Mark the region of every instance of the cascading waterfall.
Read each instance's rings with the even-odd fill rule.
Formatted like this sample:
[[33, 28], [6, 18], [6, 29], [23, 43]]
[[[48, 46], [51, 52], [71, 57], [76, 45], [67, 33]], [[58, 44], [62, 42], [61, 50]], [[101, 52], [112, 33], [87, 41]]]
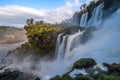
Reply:
[[95, 26], [99, 25], [102, 21], [103, 13], [103, 9], [102, 11], [103, 7], [103, 3], [99, 5], [93, 10], [92, 15], [92, 16], [88, 22], [87, 20], [88, 16], [88, 12], [87, 12], [83, 14], [80, 22], [80, 26], [82, 27]]
[[80, 26], [83, 27], [87, 26], [87, 22], [88, 12], [87, 12], [83, 14], [80, 21]]
[[58, 35], [56, 45], [55, 53], [55, 57], [57, 57], [57, 54], [60, 46], [63, 33], [62, 33]]
[[103, 9], [102, 11], [103, 7], [103, 3], [99, 5], [93, 10], [91, 19], [88, 21], [88, 26], [95, 26], [99, 25], [102, 21], [103, 13]]
[[[59, 56], [58, 59], [52, 62], [43, 62], [40, 64], [41, 68], [40, 73], [38, 74], [42, 74], [43, 80], [47, 80], [52, 76], [58, 75], [62, 75], [69, 70], [69, 69], [75, 61], [81, 58], [87, 58], [85, 57], [93, 58], [98, 62], [96, 63], [110, 62], [108, 63], [119, 62], [120, 60], [120, 44], [119, 46], [120, 40], [120, 29], [119, 25], [120, 25], [119, 21], [120, 17], [120, 10], [118, 9], [115, 13], [111, 15], [108, 19], [104, 20], [104, 22], [103, 23], [96, 26], [94, 27], [103, 27], [100, 30], [93, 32], [94, 36], [91, 40], [84, 44], [80, 44], [79, 40], [81, 37], [79, 36], [84, 34], [84, 32], [79, 31], [74, 34], [70, 35], [67, 35], [67, 38], [65, 37], [66, 35], [60, 34], [58, 38], [59, 41], [57, 41], [59, 46], [57, 49], [59, 53], [56, 55]], [[102, 22], [101, 17], [97, 18], [98, 16], [96, 15], [102, 14], [98, 12], [95, 16], [93, 20], [97, 20]], [[96, 7], [96, 11], [100, 10], [101, 10], [102, 6], [102, 4], [100, 4], [98, 10]], [[64, 54], [64, 59], [63, 56], [59, 55], [64, 53], [61, 51], [62, 49], [65, 53]], [[87, 13], [82, 17], [86, 18], [84, 17], [88, 14]], [[81, 21], [83, 26], [84, 22], [84, 21]], [[78, 45], [74, 47], [75, 44], [77, 44]], [[64, 45], [64, 46], [61, 45], [65, 44]], [[64, 49], [62, 48], [63, 46], [64, 48]], [[59, 69], [59, 70], [57, 69], [58, 67]], [[66, 43], [65, 41], [66, 39]], [[63, 37], [60, 37], [61, 36]]]
[[[109, 63], [118, 62], [120, 61], [120, 44], [119, 46], [120, 40], [120, 29], [119, 25], [120, 25], [119, 21], [120, 17], [120, 13], [119, 9], [111, 15], [108, 19], [104, 20], [104, 22], [103, 23], [96, 26], [95, 24], [95, 27], [103, 27], [100, 30], [93, 32], [94, 36], [90, 41], [85, 44], [80, 45], [79, 41], [75, 41], [80, 39], [77, 39], [81, 37], [79, 36], [84, 34], [84, 32], [83, 32], [78, 31], [77, 33], [71, 35], [67, 35], [67, 42], [64, 42], [65, 38], [66, 40], [65, 35], [58, 35], [64, 36], [62, 39], [58, 39], [58, 45], [60, 42], [60, 45], [58, 46], [65, 44], [64, 46], [64, 48], [66, 44], [66, 48], [63, 49], [65, 50], [64, 57], [65, 57], [62, 61], [61, 63], [61, 60], [56, 60], [52, 62], [44, 63], [44, 61], [41, 65], [43, 66], [41, 72], [42, 73], [44, 78], [47, 76], [47, 78], [50, 74], [50, 76], [61, 75], [66, 71], [68, 71], [69, 67], [77, 60], [81, 58], [83, 58], [90, 57], [95, 59], [98, 63], [109, 62]], [[95, 15], [94, 16], [92, 20], [95, 21], [100, 21], [102, 22], [102, 15], [101, 13], [99, 13], [102, 7], [103, 4], [100, 4], [95, 10]], [[85, 13], [82, 17], [82, 18], [84, 17], [85, 18], [81, 20], [81, 25], [84, 25], [84, 21], [88, 13]], [[79, 45], [73, 48], [71, 48], [75, 45], [73, 44], [77, 44]], [[58, 49], [59, 51], [64, 50], [59, 47]], [[56, 67], [60, 68], [60, 70], [55, 70]], [[54, 69], [55, 73], [52, 72]], [[100, 14], [101, 16], [97, 16]], [[98, 13], [96, 11], [99, 11]], [[60, 53], [57, 55], [59, 55]], [[93, 23], [94, 25], [94, 22]]]
[[103, 3], [99, 5], [96, 10], [95, 16], [93, 22], [95, 23], [92, 25], [98, 26], [95, 24], [97, 24], [102, 21], [103, 13]]
[[[57, 41], [58, 39], [57, 43], [58, 42], [57, 44], [56, 51], [57, 56], [57, 60], [63, 60], [66, 47], [67, 37], [67, 35], [59, 34]], [[59, 42], [59, 40], [60, 40], [60, 41]]]
[[[66, 46], [67, 44], [66, 49], [65, 54], [66, 52], [65, 56], [66, 58], [64, 59], [70, 59], [72, 55], [70, 54], [71, 50], [71, 49], [74, 45], [74, 43], [77, 37], [78, 38], [79, 37], [80, 39], [80, 34], [81, 36], [84, 32], [85, 31], [80, 31], [80, 30], [74, 34], [69, 36], [67, 40], [67, 42]], [[75, 42], [79, 44], [80, 41], [77, 41]], [[75, 47], [76, 47], [76, 46], [75, 45]]]
[[[74, 34], [69, 35], [65, 35], [62, 33], [58, 35], [56, 47], [56, 54], [57, 60], [63, 60], [65, 55], [65, 59], [68, 58], [70, 58], [70, 55], [69, 57], [71, 50], [71, 49], [74, 45], [74, 42], [78, 42], [77, 43], [80, 41], [76, 41], [76, 38], [80, 38], [80, 34], [81, 36], [84, 32], [85, 31], [80, 31], [80, 30]], [[68, 54], [65, 54], [66, 53]]]
[[101, 29], [95, 32], [94, 31], [94, 36], [92, 40], [88, 42], [84, 45], [79, 45], [78, 47], [71, 51], [72, 54], [76, 53], [76, 55], [71, 59], [75, 59], [74, 62], [77, 59], [84, 57], [90, 57], [95, 59], [98, 63], [107, 62], [111, 63], [116, 62], [120, 62], [120, 58], [119, 55], [120, 57], [119, 51], [120, 53], [120, 45], [119, 47], [120, 39], [120, 26], [119, 28], [120, 22], [119, 24], [120, 14], [118, 12], [117, 10], [116, 12], [112, 14], [109, 18], [104, 21], [102, 25], [98, 25], [102, 27]]

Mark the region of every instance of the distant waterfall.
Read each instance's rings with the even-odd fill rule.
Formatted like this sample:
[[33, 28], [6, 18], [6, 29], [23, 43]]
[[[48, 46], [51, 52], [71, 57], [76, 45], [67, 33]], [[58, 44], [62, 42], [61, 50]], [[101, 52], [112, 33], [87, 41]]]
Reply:
[[101, 23], [103, 15], [103, 9], [102, 11], [103, 5], [103, 3], [101, 4], [93, 10], [91, 19], [88, 21], [88, 26], [96, 26]]
[[80, 25], [82, 27], [95, 26], [96, 26], [101, 23], [99, 22], [103, 22], [100, 20], [102, 20], [103, 14], [103, 9], [102, 11], [103, 7], [103, 3], [99, 5], [93, 10], [92, 15], [92, 16], [88, 22], [87, 20], [88, 16], [88, 12], [84, 13], [81, 18]]
[[80, 25], [81, 27], [85, 27], [87, 24], [87, 22], [88, 12], [86, 13], [84, 13], [81, 18]]

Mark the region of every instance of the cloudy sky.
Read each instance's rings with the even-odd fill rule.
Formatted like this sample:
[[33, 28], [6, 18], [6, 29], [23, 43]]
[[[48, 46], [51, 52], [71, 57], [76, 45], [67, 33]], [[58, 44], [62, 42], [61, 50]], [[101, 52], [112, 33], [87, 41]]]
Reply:
[[60, 22], [65, 19], [68, 18], [70, 18], [75, 11], [79, 10], [80, 5], [89, 1], [90, 0], [0, 0], [0, 25], [11, 25], [20, 27], [24, 25], [26, 21], [26, 19], [30, 18], [34, 18], [36, 20], [43, 20], [51, 23]]

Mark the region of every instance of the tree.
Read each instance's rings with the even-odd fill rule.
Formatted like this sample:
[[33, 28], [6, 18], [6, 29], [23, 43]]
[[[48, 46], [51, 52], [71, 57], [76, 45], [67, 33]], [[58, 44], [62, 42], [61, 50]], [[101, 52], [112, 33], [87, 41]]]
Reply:
[[86, 8], [86, 4], [82, 4], [80, 8], [81, 9], [82, 9]]
[[34, 20], [32, 17], [31, 19], [27, 19], [26, 22], [28, 25], [33, 24]]

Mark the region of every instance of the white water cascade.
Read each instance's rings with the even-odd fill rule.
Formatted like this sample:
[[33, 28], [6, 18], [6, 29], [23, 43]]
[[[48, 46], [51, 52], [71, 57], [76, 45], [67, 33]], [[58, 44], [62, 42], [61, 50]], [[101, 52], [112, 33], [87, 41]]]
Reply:
[[87, 26], [87, 22], [88, 12], [86, 13], [84, 13], [81, 18], [80, 22], [80, 26], [83, 27]]
[[[94, 38], [93, 36], [92, 40], [88, 41], [87, 43], [82, 45], [78, 42], [76, 43], [80, 45], [76, 47], [75, 47], [71, 50], [70, 51], [70, 46], [71, 46], [75, 45], [71, 42], [74, 41], [75, 41], [76, 38], [79, 34], [79, 32], [76, 33], [72, 35], [69, 35], [67, 39], [71, 36], [73, 38], [69, 38], [72, 39], [68, 41], [70, 41], [69, 44], [67, 44], [65, 43], [67, 46], [69, 45], [68, 50], [68, 52], [66, 49], [65, 57], [70, 56], [71, 56], [68, 61], [68, 59], [54, 61], [52, 62], [43, 62], [40, 64], [42, 68], [40, 71], [40, 72], [44, 78], [48, 77], [49, 75], [49, 79], [51, 76], [60, 75], [61, 75], [68, 71], [72, 65], [75, 61], [80, 59], [81, 58], [94, 58], [98, 64], [99, 63], [107, 62], [109, 63], [120, 62], [120, 44], [119, 46], [120, 40], [120, 29], [119, 25], [120, 25], [119, 21], [120, 17], [119, 10], [118, 10], [113, 14], [109, 17], [109, 18], [104, 21], [102, 25], [96, 26], [97, 27], [101, 27], [99, 26], [103, 27], [99, 30], [92, 33], [94, 33]], [[47, 79], [42, 79], [45, 80], [49, 80]], [[59, 48], [58, 50], [60, 50]]]
[[95, 8], [94, 9], [92, 13], [92, 15], [89, 21], [87, 21], [88, 16], [88, 12], [83, 14], [81, 18], [80, 25], [82, 27], [95, 26], [99, 26], [97, 25], [101, 24], [103, 15], [103, 3], [99, 5]]
[[[67, 59], [71, 57], [69, 56], [71, 51], [71, 49], [73, 46], [77, 46], [73, 43], [79, 43], [80, 41], [78, 40], [80, 39], [76, 40], [77, 38], [81, 38], [80, 37], [84, 32], [85, 31], [80, 31], [79, 29], [79, 31], [73, 34], [69, 35], [67, 35], [69, 34], [65, 35], [62, 33], [58, 35], [56, 47], [56, 52], [55, 50], [56, 54], [57, 60], [63, 60], [64, 58]], [[68, 54], [65, 54], [66, 53]], [[72, 56], [72, 55], [71, 54], [71, 56]]]
[[103, 15], [103, 3], [99, 5], [97, 5], [99, 6], [95, 8], [92, 13], [92, 16], [88, 22], [88, 25], [86, 26], [96, 26], [100, 24], [101, 24]]
[[66, 47], [67, 37], [67, 35], [63, 35], [63, 33], [61, 34], [59, 34], [57, 39], [56, 50], [56, 54], [57, 60], [63, 59], [61, 60], [63, 60]]
[[73, 45], [77, 44], [75, 43], [79, 44], [80, 40], [79, 42], [79, 39], [77, 41], [77, 38], [80, 38], [80, 37], [84, 32], [85, 31], [80, 31], [79, 29], [79, 31], [74, 34], [73, 34], [69, 36], [68, 37], [66, 47], [66, 51], [64, 52], [68, 54], [65, 54], [65, 59], [69, 59], [74, 55], [71, 55], [71, 48], [73, 47], [77, 47]]

